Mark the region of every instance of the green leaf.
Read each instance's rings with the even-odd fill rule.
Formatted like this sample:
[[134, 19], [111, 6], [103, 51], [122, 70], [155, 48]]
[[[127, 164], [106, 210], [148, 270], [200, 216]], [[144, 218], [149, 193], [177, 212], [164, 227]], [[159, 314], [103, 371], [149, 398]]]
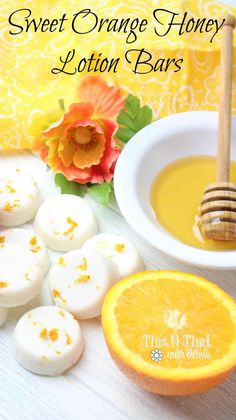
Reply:
[[139, 127], [139, 130], [143, 128], [147, 125], [151, 123], [152, 121], [152, 119], [153, 113], [151, 108], [147, 106], [143, 106], [145, 107], [141, 108], [137, 116], [137, 120], [136, 121], [137, 127]]
[[141, 107], [139, 99], [133, 95], [129, 94], [125, 102], [125, 109], [121, 110], [118, 116], [117, 121], [119, 125], [119, 128], [116, 134], [117, 138], [123, 142], [127, 142], [141, 129], [152, 122], [152, 118], [153, 114], [152, 110], [149, 106], [145, 106]]
[[135, 117], [136, 112], [140, 109], [140, 100], [135, 96], [131, 94], [130, 93], [126, 99], [125, 108], [126, 106], [127, 111], [131, 117]]
[[101, 184], [97, 184], [88, 186], [88, 192], [92, 198], [93, 198], [98, 202], [104, 206], [108, 206], [110, 198], [110, 195], [112, 191], [112, 184], [110, 183], [105, 183], [105, 182]]
[[119, 139], [126, 143], [127, 142], [134, 136], [135, 132], [135, 131], [128, 129], [130, 128], [125, 128], [123, 127], [118, 129], [116, 134]]
[[58, 172], [55, 176], [55, 183], [60, 189], [62, 194], [70, 194], [79, 196], [83, 197], [85, 195], [87, 188], [87, 186], [86, 185], [82, 185], [78, 183], [67, 180], [65, 176], [63, 174], [59, 173]]
[[130, 129], [135, 131], [135, 123], [129, 115], [125, 110], [121, 110], [118, 116], [117, 121], [120, 125], [123, 125], [129, 128]]

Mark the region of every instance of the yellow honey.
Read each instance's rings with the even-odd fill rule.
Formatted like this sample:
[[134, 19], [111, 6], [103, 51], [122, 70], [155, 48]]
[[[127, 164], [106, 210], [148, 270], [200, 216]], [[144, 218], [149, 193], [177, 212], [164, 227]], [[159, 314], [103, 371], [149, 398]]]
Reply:
[[[167, 166], [158, 174], [153, 183], [151, 190], [150, 197], [151, 205], [157, 220], [165, 229], [182, 242], [191, 246], [207, 250], [229, 250], [236, 249], [236, 242], [225, 242], [209, 240], [199, 237], [194, 232], [194, 228], [195, 220], [205, 187], [210, 184], [215, 182], [216, 172], [216, 162], [215, 158], [206, 156], [192, 156], [175, 161]], [[236, 162], [231, 162], [231, 182], [236, 183]]]

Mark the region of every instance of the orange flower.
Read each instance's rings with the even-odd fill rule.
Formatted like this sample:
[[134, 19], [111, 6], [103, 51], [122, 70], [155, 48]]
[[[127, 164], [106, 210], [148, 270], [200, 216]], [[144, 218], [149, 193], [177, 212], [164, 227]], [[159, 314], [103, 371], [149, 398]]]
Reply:
[[101, 183], [105, 181], [109, 182], [113, 178], [115, 164], [120, 153], [120, 149], [116, 147], [114, 136], [117, 129], [117, 125], [114, 121], [117, 117], [121, 108], [124, 106], [124, 101], [118, 88], [114, 87], [109, 87], [105, 81], [100, 77], [85, 76], [79, 87], [79, 95], [81, 102], [77, 103], [71, 105], [68, 112], [64, 114], [61, 120], [56, 122], [43, 132], [34, 141], [32, 149], [57, 173], [62, 173], [68, 180], [77, 182], [81, 184], [90, 183]]

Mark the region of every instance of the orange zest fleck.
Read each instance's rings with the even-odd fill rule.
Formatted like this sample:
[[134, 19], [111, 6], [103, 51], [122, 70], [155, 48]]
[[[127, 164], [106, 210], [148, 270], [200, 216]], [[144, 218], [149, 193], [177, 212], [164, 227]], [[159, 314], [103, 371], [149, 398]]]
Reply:
[[67, 220], [67, 222], [70, 226], [67, 231], [66, 230], [63, 234], [64, 236], [68, 236], [71, 233], [73, 233], [74, 229], [79, 226], [78, 225], [71, 217], [68, 217]]
[[2, 281], [0, 281], [0, 289], [8, 287], [8, 282]]
[[42, 248], [38, 245], [37, 238], [36, 236], [32, 236], [32, 237], [29, 242], [30, 242], [30, 248], [31, 252], [36, 253], [38, 253], [41, 249]]
[[13, 188], [8, 184], [7, 184], [5, 188], [6, 192], [10, 193], [14, 193], [17, 191]]
[[124, 252], [125, 246], [124, 244], [116, 244], [115, 247], [115, 251], [120, 252], [118, 253]]
[[49, 338], [52, 340], [50, 341], [55, 341], [57, 340], [59, 336], [58, 329], [54, 328], [53, 329], [49, 331]]
[[45, 339], [47, 338], [47, 329], [45, 328], [44, 327], [39, 335], [40, 338]]
[[30, 244], [31, 246], [35, 246], [37, 244], [37, 240], [36, 236], [32, 236], [32, 238], [30, 240]]
[[66, 342], [67, 345], [69, 345], [73, 342], [72, 341], [71, 337], [67, 334], [66, 337], [67, 337]]
[[4, 211], [9, 212], [10, 212], [15, 208], [19, 207], [19, 200], [15, 200], [13, 204], [9, 202], [6, 202], [3, 208]]
[[76, 269], [80, 269], [82, 271], [86, 271], [88, 267], [88, 263], [86, 258], [84, 256], [83, 258], [83, 262], [82, 264], [75, 267]]
[[57, 262], [57, 264], [61, 266], [65, 266], [65, 262], [64, 257], [61, 256], [61, 258], [60, 256]]
[[62, 302], [62, 303], [66, 304], [66, 300], [62, 297], [61, 293], [56, 289], [53, 289], [52, 293], [54, 298], [57, 299], [57, 298], [61, 300]]
[[90, 275], [84, 275], [80, 276], [78, 279], [77, 278], [75, 282], [76, 284], [87, 283], [90, 279]]

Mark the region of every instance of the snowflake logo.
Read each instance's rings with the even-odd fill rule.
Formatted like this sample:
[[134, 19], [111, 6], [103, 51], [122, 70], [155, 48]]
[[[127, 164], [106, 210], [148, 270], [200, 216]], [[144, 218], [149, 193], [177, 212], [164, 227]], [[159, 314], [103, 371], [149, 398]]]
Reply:
[[163, 353], [162, 350], [156, 349], [152, 351], [150, 355], [151, 359], [156, 362], [160, 362], [161, 361], [163, 357]]

